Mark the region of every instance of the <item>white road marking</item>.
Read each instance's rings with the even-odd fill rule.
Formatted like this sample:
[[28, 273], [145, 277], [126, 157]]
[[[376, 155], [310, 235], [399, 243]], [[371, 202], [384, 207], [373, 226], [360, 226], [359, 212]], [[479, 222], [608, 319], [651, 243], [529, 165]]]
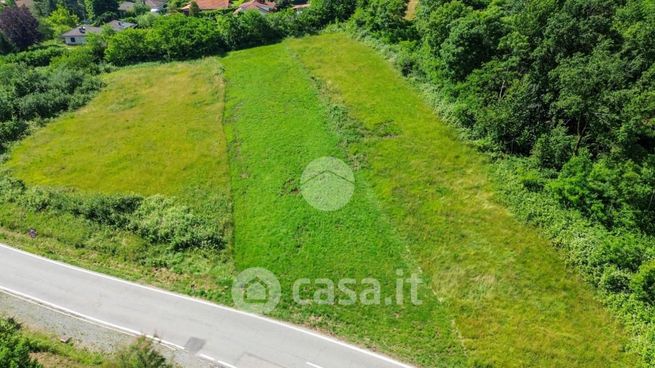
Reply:
[[306, 364], [314, 368], [324, 368], [320, 366], [310, 362], [306, 362]]
[[[258, 319], [273, 324], [294, 330], [325, 341], [335, 344], [398, 366], [402, 368], [416, 368], [393, 359], [340, 341], [290, 324], [275, 320], [259, 315], [216, 304], [200, 299], [137, 283], [128, 281], [112, 276], [99, 273], [34, 254], [0, 243], [0, 247], [64, 267], [70, 269], [133, 286], [175, 297], [203, 304], [208, 306]], [[107, 322], [88, 317], [91, 320], [112, 326], [135, 334], [134, 330], [117, 326]], [[59, 307], [45, 301], [38, 301], [45, 304], [54, 306], [55, 308]], [[61, 309], [73, 314], [79, 315], [81, 314], [61, 308]], [[24, 298], [38, 299], [25, 295]]]
[[[37, 298], [29, 296], [6, 287], [0, 285], [0, 291], [30, 303], [36, 304], [53, 311], [84, 322], [93, 324], [101, 327], [110, 329], [130, 336], [144, 336], [157, 342], [169, 349], [185, 351], [185, 348], [169, 341], [164, 340], [156, 336], [143, 333], [121, 326], [85, 315]], [[204, 354], [197, 354], [197, 356], [205, 360], [220, 364], [226, 368], [238, 368], [234, 366]]]

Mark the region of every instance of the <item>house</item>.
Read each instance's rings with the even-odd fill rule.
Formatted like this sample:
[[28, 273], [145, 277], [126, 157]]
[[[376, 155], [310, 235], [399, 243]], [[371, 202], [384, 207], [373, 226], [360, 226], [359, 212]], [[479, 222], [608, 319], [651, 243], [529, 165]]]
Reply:
[[277, 10], [277, 7], [275, 3], [264, 0], [253, 0], [246, 2], [241, 5], [235, 10], [234, 14], [236, 14], [247, 11], [253, 10], [258, 11], [263, 14], [267, 14], [273, 12]]
[[103, 28], [85, 25], [82, 25], [69, 31], [65, 33], [61, 36], [63, 38], [66, 45], [80, 45], [86, 43], [86, 37], [90, 34], [97, 34], [101, 32]]
[[[102, 27], [97, 27], [85, 25], [82, 25], [65, 33], [61, 36], [66, 44], [72, 46], [77, 45], [81, 45], [86, 43], [86, 37], [90, 34], [98, 34], [102, 32]], [[115, 20], [110, 22], [105, 25], [109, 27], [116, 32], [120, 32], [126, 29], [136, 27], [137, 24]]]
[[[197, 4], [200, 11], [211, 11], [228, 9], [230, 5], [230, 0], [195, 0], [194, 2]], [[186, 14], [188, 14], [191, 8], [191, 2], [179, 9]]]
[[114, 20], [104, 25], [108, 26], [114, 30], [115, 32], [119, 32], [125, 30], [125, 29], [134, 28], [137, 26], [135, 23], [125, 22], [117, 20]]

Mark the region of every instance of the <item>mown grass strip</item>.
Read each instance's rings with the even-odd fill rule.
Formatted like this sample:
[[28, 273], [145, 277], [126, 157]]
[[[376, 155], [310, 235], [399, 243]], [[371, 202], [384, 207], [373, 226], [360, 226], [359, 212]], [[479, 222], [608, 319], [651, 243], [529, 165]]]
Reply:
[[275, 316], [312, 326], [427, 367], [454, 367], [462, 365], [464, 358], [451, 327], [451, 320], [437, 300], [425, 289], [421, 290], [422, 305], [383, 305], [352, 305], [298, 305], [291, 300], [292, 283], [299, 278], [317, 279], [326, 278], [336, 283], [343, 278], [361, 279], [372, 277], [380, 281], [384, 298], [395, 292], [396, 270], [403, 270], [405, 277], [417, 269], [409, 259], [405, 245], [381, 213], [366, 178], [355, 171], [356, 187], [351, 202], [336, 212], [324, 212], [311, 207], [300, 195], [300, 181], [304, 168], [315, 159], [326, 156], [336, 157], [347, 161], [349, 156], [342, 145], [342, 138], [334, 128], [329, 109], [322, 101], [314, 83], [288, 49], [286, 44], [234, 52], [224, 59], [227, 91], [225, 122], [230, 150], [235, 229], [235, 260], [237, 268], [264, 267], [275, 273], [281, 280], [284, 296]]
[[356, 150], [366, 154], [370, 166], [360, 174], [369, 183], [385, 214], [408, 242], [412, 253], [425, 273], [432, 277], [431, 286], [438, 296], [444, 299], [454, 315], [465, 346], [470, 353], [474, 363], [480, 366], [515, 367], [533, 367], [556, 366], [577, 367], [636, 366], [636, 357], [623, 351], [627, 340], [622, 330], [594, 298], [592, 291], [569, 270], [553, 248], [533, 229], [522, 225], [494, 200], [494, 194], [487, 178], [488, 167], [483, 157], [457, 140], [453, 131], [436, 118], [417, 92], [373, 50], [341, 34], [334, 34], [291, 41], [289, 46], [298, 53], [303, 64], [330, 89], [333, 98], [346, 105], [354, 119], [361, 122], [366, 130], [375, 131], [379, 126], [392, 127], [395, 134], [387, 139], [355, 143]]

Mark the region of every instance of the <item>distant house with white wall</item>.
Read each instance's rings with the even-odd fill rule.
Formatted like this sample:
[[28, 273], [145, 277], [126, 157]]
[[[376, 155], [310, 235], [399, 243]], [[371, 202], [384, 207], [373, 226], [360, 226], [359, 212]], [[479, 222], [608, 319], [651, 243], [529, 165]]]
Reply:
[[[66, 44], [72, 46], [77, 45], [81, 45], [86, 43], [86, 39], [89, 34], [98, 34], [102, 32], [102, 28], [93, 26], [86, 25], [82, 25], [65, 33], [61, 36]], [[124, 22], [116, 20], [110, 22], [105, 25], [109, 27], [116, 32], [120, 32], [126, 29], [132, 28], [136, 27], [136, 24], [128, 22]]]

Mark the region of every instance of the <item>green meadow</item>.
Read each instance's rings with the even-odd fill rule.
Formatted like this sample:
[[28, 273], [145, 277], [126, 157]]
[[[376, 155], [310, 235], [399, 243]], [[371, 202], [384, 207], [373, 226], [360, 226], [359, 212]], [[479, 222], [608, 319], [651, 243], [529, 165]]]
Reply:
[[159, 194], [178, 197], [190, 205], [203, 206], [208, 201], [218, 201], [229, 194], [229, 181], [225, 141], [220, 123], [223, 106], [221, 78], [218, 60], [211, 58], [188, 63], [173, 63], [162, 65], [143, 65], [125, 68], [105, 76], [106, 87], [88, 106], [61, 118], [22, 141], [13, 151], [7, 167], [28, 184], [71, 187], [86, 191], [108, 193], [138, 193], [144, 195]]
[[567, 268], [552, 246], [533, 229], [520, 224], [507, 210], [497, 204], [487, 174], [488, 168], [483, 157], [457, 139], [455, 132], [440, 121], [412, 87], [371, 49], [340, 34], [290, 41], [290, 46], [313, 75], [322, 80], [333, 99], [346, 105], [353, 118], [369, 131], [377, 131], [382, 124], [395, 133], [386, 139], [365, 140], [355, 145], [367, 156], [369, 167], [361, 172], [371, 185], [382, 211], [401, 235], [408, 249], [425, 274], [431, 278], [431, 288], [452, 315], [463, 345], [476, 364], [502, 367], [549, 366], [586, 367], [634, 366], [634, 361], [623, 349], [626, 339], [618, 325], [595, 299], [591, 290]]
[[[231, 225], [229, 248], [221, 253], [189, 251], [174, 255], [162, 253], [130, 234], [116, 233], [75, 219], [25, 211], [18, 207], [0, 206], [0, 240], [81, 265], [229, 304], [229, 277], [248, 267], [265, 267], [279, 276], [285, 295], [272, 316], [305, 325], [424, 367], [634, 367], [640, 363], [624, 350], [629, 338], [594, 297], [594, 291], [575, 275], [536, 229], [523, 225], [495, 199], [486, 158], [457, 138], [456, 132], [437, 117], [418, 92], [374, 50], [341, 34], [326, 34], [235, 52], [223, 57], [186, 63], [148, 64], [122, 69], [105, 77], [106, 87], [88, 106], [60, 118], [16, 145], [5, 167], [29, 185], [71, 187], [87, 192], [157, 194], [175, 197], [202, 213], [218, 207]], [[351, 201], [339, 210], [328, 212], [311, 207], [303, 198], [301, 178], [307, 165], [323, 156], [341, 159], [354, 170], [355, 186]], [[383, 298], [379, 305], [350, 305], [296, 304], [291, 297], [292, 283], [300, 278], [333, 280], [376, 278], [380, 283]], [[416, 273], [426, 282], [417, 290], [421, 305], [388, 303], [384, 297], [395, 295], [396, 279]], [[18, 231], [36, 222], [43, 237], [34, 242]], [[308, 298], [318, 287], [310, 285], [301, 292]], [[366, 286], [357, 283], [355, 290], [364, 291]]]

